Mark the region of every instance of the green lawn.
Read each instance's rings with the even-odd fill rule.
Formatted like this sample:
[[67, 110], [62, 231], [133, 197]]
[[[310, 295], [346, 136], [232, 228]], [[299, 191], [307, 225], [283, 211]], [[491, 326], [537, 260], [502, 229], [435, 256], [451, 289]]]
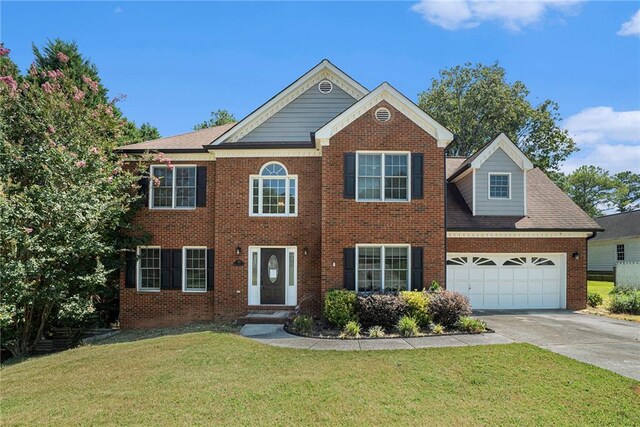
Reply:
[[602, 296], [606, 304], [609, 298], [609, 292], [613, 289], [614, 285], [613, 282], [597, 281], [587, 281], [587, 287], [589, 292], [596, 292]]
[[396, 351], [357, 352], [332, 352], [286, 349], [266, 346], [228, 332], [201, 331], [97, 346], [89, 346], [4, 367], [0, 373], [2, 378], [1, 425], [45, 423], [56, 425], [99, 424], [189, 425], [198, 424], [238, 425], [376, 424], [441, 425], [509, 424], [526, 425], [636, 425], [640, 417], [640, 383], [599, 368], [584, 364], [527, 344]]

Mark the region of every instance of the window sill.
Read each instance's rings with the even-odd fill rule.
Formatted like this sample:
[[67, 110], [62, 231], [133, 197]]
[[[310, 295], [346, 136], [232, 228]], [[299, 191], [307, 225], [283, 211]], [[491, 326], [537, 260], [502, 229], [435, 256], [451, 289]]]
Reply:
[[150, 210], [165, 211], [171, 211], [175, 210], [182, 211], [189, 211], [196, 210], [196, 207], [178, 207], [174, 208], [168, 207], [151, 207], [147, 208]]
[[250, 213], [249, 216], [252, 217], [280, 217], [285, 218], [294, 217], [298, 217], [298, 215], [296, 214], [254, 214]]
[[183, 289], [182, 291], [183, 293], [192, 294], [203, 294], [207, 293], [207, 291], [206, 289], [202, 290], [191, 290]]
[[357, 202], [372, 203], [409, 203], [411, 202], [410, 198], [409, 200], [387, 200], [367, 199], [356, 199]]
[[138, 287], [137, 292], [142, 293], [158, 293], [162, 290], [160, 289], [139, 289]]

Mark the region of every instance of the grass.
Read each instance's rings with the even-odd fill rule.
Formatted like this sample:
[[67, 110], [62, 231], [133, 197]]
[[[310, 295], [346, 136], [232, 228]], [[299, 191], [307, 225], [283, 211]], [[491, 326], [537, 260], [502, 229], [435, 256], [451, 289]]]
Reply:
[[589, 307], [583, 311], [593, 314], [624, 320], [636, 322], [640, 322], [640, 315], [609, 313], [606, 308], [610, 299], [609, 292], [613, 289], [614, 285], [613, 282], [597, 281], [588, 281], [587, 286], [588, 292], [596, 292], [603, 297], [603, 304], [597, 308]]
[[[358, 352], [313, 351], [270, 347], [228, 332], [204, 331], [148, 338], [131, 335], [131, 341], [84, 347], [11, 365], [2, 369], [2, 425], [32, 425], [42, 423], [57, 425], [141, 425], [182, 425], [205, 424], [230, 425], [318, 425], [423, 424], [450, 425], [504, 424], [531, 425], [634, 425], [640, 418], [640, 383], [608, 371], [561, 356], [528, 344], [392, 351]], [[125, 341], [128, 335], [122, 334], [114, 341]]]

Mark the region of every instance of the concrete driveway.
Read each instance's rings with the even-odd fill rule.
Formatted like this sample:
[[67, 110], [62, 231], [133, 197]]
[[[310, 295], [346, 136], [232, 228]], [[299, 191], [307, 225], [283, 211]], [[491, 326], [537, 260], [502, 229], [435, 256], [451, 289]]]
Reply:
[[517, 342], [527, 342], [574, 359], [601, 367], [631, 378], [640, 380], [640, 324], [598, 316], [589, 315], [568, 311], [542, 310], [538, 311], [519, 311], [507, 312], [475, 311], [474, 315], [486, 321], [491, 328], [501, 335]]

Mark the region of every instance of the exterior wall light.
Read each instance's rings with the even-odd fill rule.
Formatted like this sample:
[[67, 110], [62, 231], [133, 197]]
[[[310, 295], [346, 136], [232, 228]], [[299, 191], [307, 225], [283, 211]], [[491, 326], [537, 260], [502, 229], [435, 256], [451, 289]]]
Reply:
[[241, 253], [241, 248], [239, 245], [236, 249], [236, 255], [238, 255], [238, 257]]
[[579, 260], [580, 256], [579, 252], [575, 252], [573, 253], [573, 257], [575, 260]]

